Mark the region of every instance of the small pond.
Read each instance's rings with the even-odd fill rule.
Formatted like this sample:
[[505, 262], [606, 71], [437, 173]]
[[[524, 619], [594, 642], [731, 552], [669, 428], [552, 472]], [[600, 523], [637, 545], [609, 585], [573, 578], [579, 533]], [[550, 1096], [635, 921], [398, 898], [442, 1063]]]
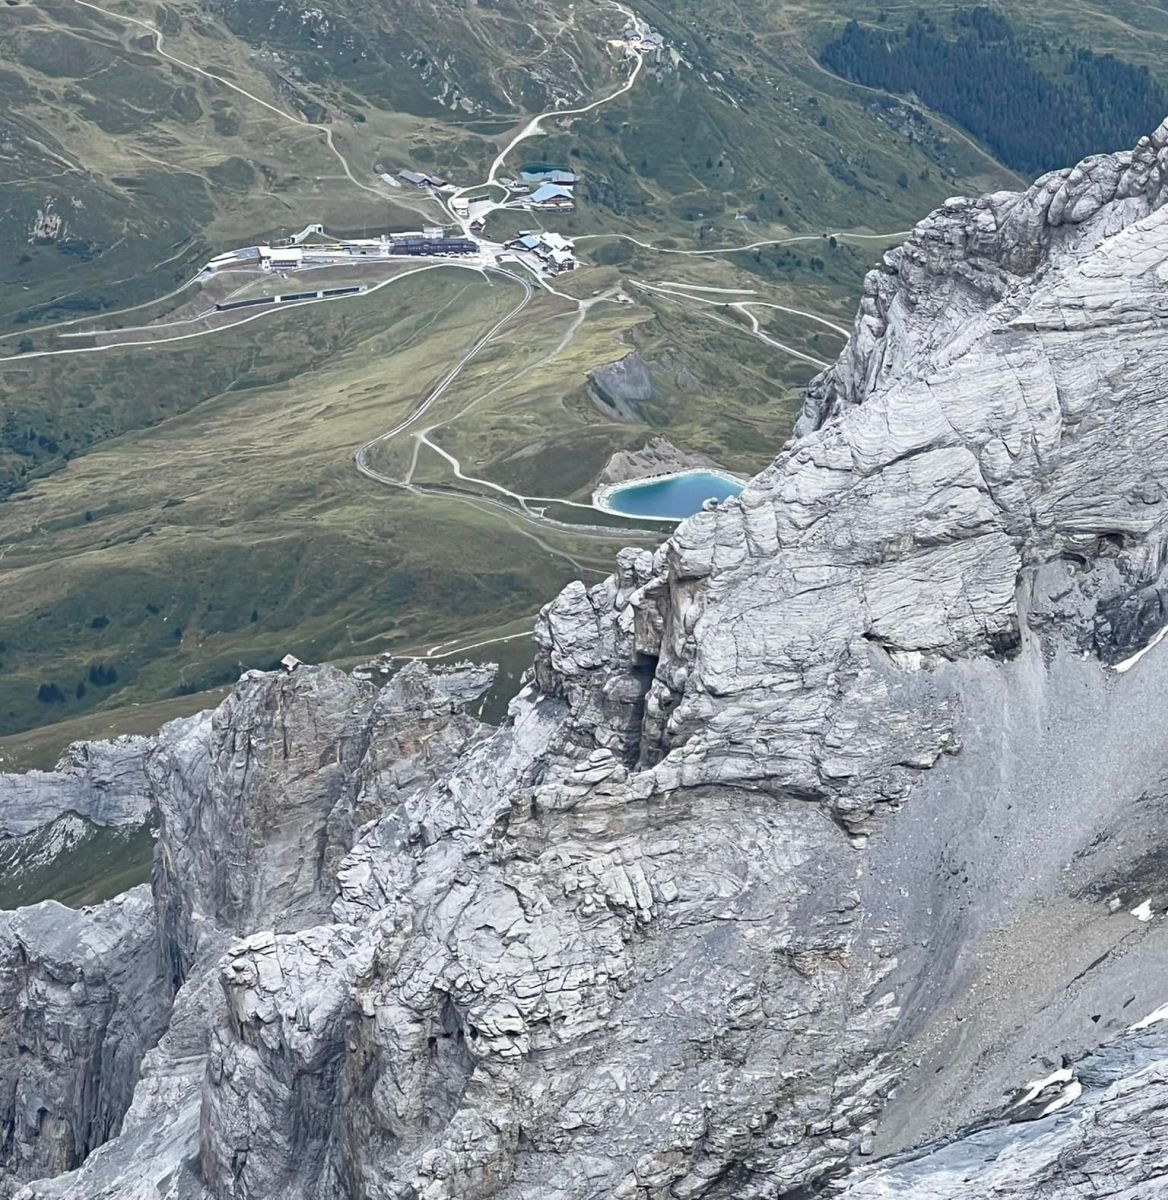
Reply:
[[710, 471], [695, 470], [670, 474], [602, 489], [594, 500], [602, 510], [627, 516], [671, 520], [679, 520], [700, 511], [706, 499], [723, 500], [741, 493], [744, 483], [728, 475]]

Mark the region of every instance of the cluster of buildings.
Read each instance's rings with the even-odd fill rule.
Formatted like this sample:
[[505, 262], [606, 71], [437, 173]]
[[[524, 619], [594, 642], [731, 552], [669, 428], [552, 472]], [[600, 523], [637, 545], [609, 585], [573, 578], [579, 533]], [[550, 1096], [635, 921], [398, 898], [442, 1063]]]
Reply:
[[458, 217], [465, 219], [469, 218], [471, 231], [479, 232], [484, 228], [486, 216], [498, 206], [488, 194], [468, 197], [457, 197], [450, 201], [451, 211]]
[[458, 257], [477, 254], [481, 250], [475, 241], [460, 235], [449, 236], [442, 226], [429, 226], [419, 231], [382, 235], [376, 238], [336, 240], [320, 243], [251, 246], [217, 256], [208, 263], [205, 270], [212, 272], [231, 267], [256, 266], [263, 270], [278, 273], [291, 272], [310, 267], [341, 265], [359, 259], [384, 259], [401, 256]]
[[557, 233], [539, 230], [521, 232], [516, 238], [507, 243], [507, 248], [526, 258], [535, 260], [544, 272], [554, 275], [573, 270], [577, 265], [573, 241]]
[[375, 239], [355, 239], [325, 245], [275, 248], [259, 247], [261, 269], [277, 272], [292, 271], [309, 266], [335, 265], [363, 258], [377, 259], [404, 256], [421, 256], [442, 257], [472, 255], [478, 252], [478, 244], [467, 238], [447, 235], [442, 227], [431, 227], [421, 231], [381, 236]]
[[[534, 166], [522, 170], [517, 177], [499, 179], [512, 197], [521, 198], [512, 206], [532, 209], [570, 211], [574, 208], [574, 189], [578, 181], [578, 176], [567, 170], [550, 166]], [[457, 196], [451, 201], [451, 209], [457, 217], [470, 220], [472, 229], [481, 229], [481, 223], [488, 213], [499, 206], [489, 195]], [[394, 178], [383, 173], [381, 177], [390, 179], [399, 186], [403, 183], [425, 191], [438, 192], [452, 188], [445, 178], [414, 170], [400, 170]]]
[[630, 23], [623, 32], [624, 42], [631, 48], [644, 53], [659, 54], [664, 48], [664, 40], [661, 34], [650, 28], [640, 29]]
[[[509, 198], [501, 203], [488, 193], [465, 196], [455, 193], [449, 201], [449, 209], [461, 227], [450, 233], [441, 225], [426, 226], [416, 231], [345, 240], [325, 233], [321, 224], [309, 225], [295, 235], [274, 244], [245, 247], [215, 257], [203, 269], [209, 275], [229, 268], [250, 267], [282, 275], [314, 267], [337, 266], [360, 260], [377, 260], [406, 256], [429, 257], [478, 257], [491, 263], [500, 246], [476, 239], [489, 213], [501, 208], [552, 211], [572, 211], [578, 177], [571, 171], [539, 163], [521, 170], [517, 176], [498, 181], [509, 190]], [[507, 256], [542, 275], [556, 275], [576, 269], [577, 263], [573, 240], [558, 233], [525, 229], [506, 243]], [[420, 172], [402, 170], [395, 176], [399, 184], [437, 191], [450, 188], [443, 178]], [[325, 298], [324, 293], [303, 294], [280, 299]], [[387, 175], [380, 163], [375, 169]]]

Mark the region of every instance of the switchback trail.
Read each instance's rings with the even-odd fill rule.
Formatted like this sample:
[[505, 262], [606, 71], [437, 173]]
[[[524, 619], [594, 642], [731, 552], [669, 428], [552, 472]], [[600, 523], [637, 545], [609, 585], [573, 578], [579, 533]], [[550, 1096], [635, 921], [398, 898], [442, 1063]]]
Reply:
[[425, 397], [420, 405], [390, 429], [363, 444], [354, 453], [353, 457], [357, 470], [368, 477], [383, 482], [397, 482], [388, 479], [368, 465], [368, 455], [373, 448], [387, 442], [406, 429], [427, 412], [430, 407], [443, 395], [470, 361], [495, 338], [500, 331], [530, 303], [534, 290], [527, 280], [509, 271], [498, 269], [498, 273], [520, 284], [523, 291], [520, 301], [477, 340]]
[[[426, 395], [417, 407], [388, 430], [362, 445], [353, 455], [356, 470], [371, 480], [418, 494], [454, 499], [480, 507], [486, 505], [524, 523], [575, 535], [626, 540], [646, 536], [643, 531], [613, 526], [575, 524], [556, 520], [529, 508], [528, 504], [559, 504], [574, 508], [596, 511], [592, 505], [551, 497], [524, 496], [492, 482], [464, 475], [458, 460], [431, 441], [425, 429], [416, 435], [417, 443], [427, 445], [452, 465], [456, 477], [485, 487], [516, 502], [512, 504], [491, 496], [463, 496], [451, 491], [427, 486], [413, 480], [413, 462], [406, 479], [397, 479], [372, 466], [368, 458], [372, 451], [410, 428], [444, 395], [469, 363], [490, 344], [530, 303], [535, 290], [528, 281], [508, 271], [497, 269], [498, 273], [519, 283], [524, 291], [519, 302], [474, 343]], [[547, 359], [542, 360], [518, 372], [492, 389], [496, 390]], [[579, 565], [570, 555], [539, 542], [542, 547]], [[553, 354], [566, 345], [574, 331], [574, 326], [560, 342]], [[463, 409], [463, 413], [484, 397], [479, 397]]]

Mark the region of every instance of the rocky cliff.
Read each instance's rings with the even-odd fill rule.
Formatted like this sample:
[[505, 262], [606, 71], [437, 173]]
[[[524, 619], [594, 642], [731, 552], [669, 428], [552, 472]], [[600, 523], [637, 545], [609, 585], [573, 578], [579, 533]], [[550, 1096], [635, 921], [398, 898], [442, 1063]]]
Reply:
[[91, 1151], [117, 1133], [137, 1080], [140, 1060], [164, 1028], [165, 1006], [159, 989], [152, 906], [146, 889], [140, 887], [96, 909], [72, 910], [51, 902], [0, 914], [0, 1129], [4, 1134], [0, 1164], [0, 1194], [11, 1195], [14, 1181], [62, 1173], [79, 1166]]
[[67, 813], [73, 813], [98, 825], [128, 825], [146, 821], [149, 811], [148, 789], [144, 775], [143, 759], [150, 742], [146, 738], [124, 737], [112, 742], [73, 744], [54, 772], [0, 773], [0, 839], [29, 833]]
[[[126, 1059], [167, 1029], [142, 1059], [131, 1101], [121, 1072], [79, 1071], [75, 1020], [0, 1016], [0, 1097], [8, 1096], [0, 1195], [73, 1198], [464, 1200], [751, 1200], [828, 1190], [851, 1197], [1168, 1196], [1162, 1126], [1168, 1006], [1168, 750], [1164, 734], [1168, 446], [1168, 126], [1128, 153], [1098, 157], [1016, 193], [949, 202], [870, 274], [853, 336], [838, 363], [813, 382], [797, 436], [742, 495], [689, 520], [654, 554], [624, 550], [604, 584], [569, 586], [539, 617], [533, 672], [498, 730], [473, 720], [464, 706], [488, 684], [481, 671], [406, 668], [381, 688], [328, 667], [246, 677], [216, 714], [169, 726], [143, 750], [143, 775], [160, 830], [146, 956], [135, 937], [102, 951], [114, 996], [84, 1018]], [[6, 969], [10, 991], [70, 975], [59, 910], [46, 906], [11, 917], [24, 931]], [[129, 1041], [117, 1016], [155, 979], [161, 1017]], [[73, 920], [116, 921], [110, 906]]]

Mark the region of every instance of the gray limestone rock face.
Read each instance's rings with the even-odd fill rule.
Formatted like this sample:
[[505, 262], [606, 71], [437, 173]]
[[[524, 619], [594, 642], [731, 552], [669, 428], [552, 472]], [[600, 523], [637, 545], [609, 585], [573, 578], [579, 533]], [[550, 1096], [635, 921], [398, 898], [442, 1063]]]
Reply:
[[[805, 432], [737, 497], [692, 518], [659, 550], [644, 583], [569, 588], [542, 616], [538, 633], [543, 683], [568, 697], [581, 739], [636, 750], [642, 791], [709, 782], [748, 783], [820, 799], [842, 820], [859, 825], [883, 802], [899, 803], [918, 773], [958, 744], [949, 714], [904, 695], [905, 663], [1017, 654], [1025, 634], [1051, 626], [1075, 649], [1112, 663], [1140, 649], [1164, 608], [1163, 389], [1168, 363], [1157, 315], [1164, 312], [1163, 249], [1168, 213], [1162, 206], [1167, 134], [1162, 129], [1133, 152], [1044, 178], [1027, 192], [952, 203], [924, 222], [866, 286], [880, 294], [880, 320], [874, 325], [864, 310], [841, 360], [812, 390], [827, 399], [804, 422]], [[645, 717], [631, 736], [619, 714], [640, 707]], [[611, 721], [595, 717], [610, 710], [615, 679], [623, 702]]]
[[[886, 254], [880, 267], [868, 274], [851, 338], [837, 362], [812, 381], [796, 433], [806, 433], [821, 426], [830, 415], [860, 403], [902, 377], [926, 378], [930, 360], [940, 349], [948, 358], [962, 353], [988, 330], [986, 320], [1000, 303], [1038, 295], [1046, 278], [1060, 291], [1059, 267], [1071, 265], [1080, 253], [1093, 255], [1111, 239], [1163, 207], [1167, 182], [1165, 155], [1166, 130], [1163, 125], [1129, 152], [1093, 156], [1072, 168], [1047, 173], [1025, 192], [1001, 192], [976, 198], [954, 198], [917, 225], [907, 242]], [[1030, 315], [1018, 311], [1019, 328], [1055, 333], [1109, 325], [1139, 325], [1158, 311], [1154, 296], [1116, 291], [1115, 278], [1088, 270], [1090, 299], [1077, 312], [1073, 298], [1043, 317], [1041, 303]], [[1131, 242], [1122, 238], [1112, 249], [1123, 260]]]
[[491, 684], [490, 669], [433, 674], [420, 664], [409, 664], [381, 690], [332, 667], [302, 667], [290, 673], [249, 672], [214, 714], [203, 714], [151, 753], [148, 768], [158, 805], [161, 849], [153, 883], [177, 985], [206, 935], [239, 934], [266, 927], [283, 931], [309, 926], [327, 917], [336, 891], [335, 875], [342, 856], [351, 848], [358, 825], [383, 810], [388, 798], [419, 784], [452, 761], [482, 728], [459, 710]]
[[26, 834], [69, 812], [100, 825], [138, 825], [147, 819], [150, 803], [143, 762], [150, 740], [140, 737], [123, 737], [111, 742], [72, 743], [53, 772], [0, 773], [0, 838]]
[[0, 1131], [0, 1196], [10, 1197], [21, 1182], [68, 1171], [80, 1164], [92, 1150], [118, 1132], [137, 1079], [142, 1058], [164, 1029], [167, 1010], [160, 979], [152, 909], [148, 888], [141, 887], [94, 909], [72, 910], [50, 901], [0, 915]]
[[[875, 1033], [896, 1018], [888, 1002], [866, 1005], [881, 971], [849, 972], [846, 955], [856, 922], [855, 851], [840, 831], [803, 804], [777, 805], [759, 796], [711, 791], [673, 799], [667, 814], [653, 806], [593, 801], [560, 812], [513, 815], [483, 861], [482, 826], [452, 830], [436, 842], [396, 846], [396, 898], [359, 925], [344, 923], [286, 935], [258, 934], [235, 944], [221, 970], [227, 1002], [213, 1041], [203, 1105], [202, 1162], [208, 1177], [232, 1181], [224, 1194], [237, 1197], [420, 1196], [575, 1197], [591, 1175], [597, 1194], [639, 1197], [650, 1179], [661, 1194], [753, 1194], [747, 1172], [726, 1170], [727, 1159], [747, 1154], [770, 1182], [794, 1185], [837, 1160], [844, 1117], [861, 1125], [874, 1119], [886, 1073], [869, 1049]], [[356, 881], [350, 876], [343, 912], [360, 917]], [[856, 1091], [845, 1103], [835, 1089], [842, 1079]], [[479, 779], [491, 764], [482, 756], [472, 764]]]
[[[473, 672], [408, 667], [381, 689], [329, 667], [246, 677], [217, 713], [167, 727], [145, 751], [145, 774], [160, 828], [153, 918], [174, 1006], [167, 1032], [148, 1055], [121, 1130], [69, 1174], [28, 1184], [28, 1200], [334, 1200], [759, 1200], [834, 1192], [928, 1198], [1075, 1194], [1076, 1183], [1128, 1200], [1163, 1193], [1161, 1008], [1168, 1002], [1168, 750], [1161, 717], [1168, 694], [1168, 492], [1167, 125], [1134, 149], [1046, 176], [1025, 192], [948, 202], [869, 276], [854, 333], [838, 363], [812, 384], [797, 436], [739, 496], [688, 520], [654, 553], [622, 550], [610, 579], [568, 587], [539, 615], [534, 666], [502, 727], [490, 730], [460, 711], [480, 682]], [[72, 1077], [43, 1047], [33, 1058], [47, 1093]], [[25, 1067], [0, 1063], [4, 1085]]]
[[[331, 668], [302, 668], [291, 674], [248, 674], [219, 710], [167, 725], [143, 747], [146, 786], [160, 829], [152, 902], [145, 888], [82, 914], [52, 904], [0, 915], [21, 932], [12, 951], [12, 988], [23, 987], [25, 960], [43, 954], [54, 977], [66, 985], [58, 1007], [77, 1004], [72, 1027], [43, 1003], [53, 994], [35, 986], [14, 1000], [12, 1060], [0, 1059], [0, 1079], [26, 1109], [45, 1098], [52, 1121], [25, 1115], [30, 1132], [15, 1139], [13, 1180], [44, 1176], [19, 1193], [22, 1199], [92, 1194], [116, 1195], [122, 1200], [205, 1195], [198, 1160], [198, 1132], [212, 1031], [223, 995], [217, 965], [233, 935], [257, 924], [296, 929], [328, 914], [338, 890], [335, 861], [355, 840], [357, 826], [452, 767], [485, 729], [461, 710], [491, 684], [493, 668], [474, 667], [433, 672], [411, 663], [380, 690]], [[111, 987], [100, 989], [96, 963], [108, 954], [119, 974]], [[31, 1014], [48, 1021], [50, 1033], [26, 1040]], [[123, 1024], [138, 1021], [138, 1039], [123, 1045]], [[93, 980], [92, 1005], [74, 979]]]
[[208, 939], [203, 958], [192, 966], [191, 977], [175, 996], [163, 1036], [143, 1057], [138, 1082], [117, 1136], [94, 1149], [77, 1170], [35, 1180], [16, 1192], [15, 1200], [70, 1200], [76, 1196], [108, 1200], [208, 1200], [198, 1156], [200, 1117], [211, 1027], [220, 1003], [221, 987], [215, 966], [226, 945]]
[[606, 407], [624, 420], [639, 420], [638, 405], [653, 398], [658, 393], [651, 370], [639, 353], [633, 352], [622, 359], [596, 368], [589, 372], [589, 379], [597, 395]]

